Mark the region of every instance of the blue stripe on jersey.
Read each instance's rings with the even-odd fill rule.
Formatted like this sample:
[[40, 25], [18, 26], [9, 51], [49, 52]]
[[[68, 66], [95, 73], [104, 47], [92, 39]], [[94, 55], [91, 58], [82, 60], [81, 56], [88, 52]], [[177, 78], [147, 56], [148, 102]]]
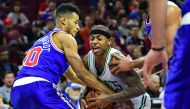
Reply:
[[[20, 71], [18, 73], [18, 77], [15, 79], [18, 79], [24, 77], [31, 76], [40, 77], [46, 79], [55, 84], [57, 84], [59, 80], [59, 77], [68, 69], [69, 65], [65, 56], [65, 54], [58, 49], [53, 46], [53, 42], [51, 42], [51, 38], [53, 33], [58, 32], [64, 32], [59, 29], [54, 29], [44, 36], [35, 42], [34, 44], [30, 50], [31, 51], [35, 48], [37, 50], [32, 52], [29, 52], [29, 53], [25, 58], [23, 62], [25, 63], [22, 67]], [[42, 50], [39, 55], [38, 51], [37, 47], [41, 47], [42, 49]], [[29, 54], [32, 53], [34, 54]], [[65, 34], [67, 34], [66, 32]], [[41, 50], [40, 48], [39, 50]]]
[[36, 52], [34, 52], [30, 61], [34, 61], [34, 57], [36, 56]]

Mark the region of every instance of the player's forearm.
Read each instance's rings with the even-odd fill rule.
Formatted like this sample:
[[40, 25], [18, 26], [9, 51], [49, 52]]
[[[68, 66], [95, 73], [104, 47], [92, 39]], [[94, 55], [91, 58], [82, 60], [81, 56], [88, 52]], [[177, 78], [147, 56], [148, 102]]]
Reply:
[[141, 57], [132, 61], [133, 65], [132, 63], [133, 68], [142, 68], [142, 67], [144, 63], [145, 57]]
[[[152, 38], [152, 47], [156, 48], [160, 48], [165, 46], [165, 38], [164, 40], [165, 34], [165, 26], [166, 16], [167, 4], [167, 0], [149, 0], [150, 6], [150, 15], [152, 23], [153, 32], [152, 33], [153, 37]], [[158, 14], [159, 12], [159, 16]]]
[[70, 70], [64, 73], [64, 74], [67, 78], [73, 82], [81, 85], [86, 86], [86, 84], [77, 77], [74, 71], [73, 72]]
[[73, 69], [76, 73], [77, 77], [84, 82], [85, 82], [86, 85], [91, 88], [102, 92], [110, 94], [111, 93], [112, 93], [114, 92], [110, 89], [96, 78], [94, 75], [87, 70], [82, 62], [82, 61], [79, 56], [68, 56], [68, 58], [69, 64], [70, 62]]
[[117, 100], [124, 100], [133, 98], [138, 96], [144, 93], [145, 93], [145, 88], [140, 79], [140, 78], [134, 70], [132, 70], [132, 71], [124, 73], [121, 73], [118, 75], [123, 82], [127, 85], [128, 85], [128, 86], [127, 90], [117, 93], [113, 94], [112, 93], [109, 97], [108, 95], [108, 100], [114, 101]]
[[127, 87], [129, 88], [125, 91], [121, 91], [123, 92], [116, 93], [109, 95], [108, 94], [108, 99], [107, 97], [108, 101], [113, 101], [111, 102], [118, 101], [124, 101], [141, 95], [144, 93], [145, 93], [145, 88], [140, 87], [142, 88], [136, 87]]

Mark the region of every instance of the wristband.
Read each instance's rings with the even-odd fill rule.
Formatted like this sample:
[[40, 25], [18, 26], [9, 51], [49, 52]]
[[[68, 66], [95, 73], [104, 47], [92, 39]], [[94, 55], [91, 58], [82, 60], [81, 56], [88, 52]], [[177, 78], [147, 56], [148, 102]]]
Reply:
[[156, 48], [152, 47], [151, 49], [154, 51], [161, 51], [165, 49], [165, 47]]

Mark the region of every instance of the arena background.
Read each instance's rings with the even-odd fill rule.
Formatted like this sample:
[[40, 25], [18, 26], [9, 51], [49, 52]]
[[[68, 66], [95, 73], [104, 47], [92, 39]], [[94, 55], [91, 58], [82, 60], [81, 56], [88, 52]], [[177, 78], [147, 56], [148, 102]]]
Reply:
[[[89, 29], [94, 25], [98, 24], [102, 24], [110, 28], [111, 31], [114, 38], [112, 45], [112, 47], [116, 48], [122, 51], [126, 55], [130, 54], [133, 59], [146, 55], [151, 45], [150, 40], [146, 37], [146, 33], [145, 29], [144, 22], [146, 18], [146, 12], [138, 10], [138, 3], [134, 0], [0, 0], [0, 87], [1, 85], [0, 92], [0, 106], [4, 109], [10, 108], [10, 90], [14, 80], [13, 73], [15, 77], [17, 73], [22, 64], [22, 61], [26, 54], [28, 49], [32, 46], [35, 41], [54, 28], [55, 24], [54, 19], [54, 13], [56, 8], [60, 3], [67, 2], [72, 2], [80, 8], [81, 12], [81, 20], [80, 25], [81, 29], [77, 35], [76, 39], [79, 46], [78, 50], [81, 57], [82, 57], [90, 50], [89, 43]], [[159, 109], [161, 104], [161, 100], [159, 97], [164, 87], [164, 76], [158, 73], [158, 75], [153, 77], [153, 82], [152, 88], [147, 89], [147, 91], [150, 95], [152, 99], [152, 109]], [[61, 77], [58, 87], [63, 93], [69, 93], [69, 88], [76, 88], [76, 87], [80, 89], [79, 93], [82, 93], [81, 86], [75, 85], [68, 84], [65, 77]], [[173, 0], [180, 8], [183, 1], [177, 0]]]

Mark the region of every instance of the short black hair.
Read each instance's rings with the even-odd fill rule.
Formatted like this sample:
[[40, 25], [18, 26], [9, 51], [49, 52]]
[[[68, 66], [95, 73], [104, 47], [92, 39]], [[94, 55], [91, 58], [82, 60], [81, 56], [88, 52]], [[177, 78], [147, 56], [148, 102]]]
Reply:
[[71, 13], [74, 12], [80, 16], [80, 9], [79, 11], [78, 7], [71, 3], [63, 3], [59, 5], [56, 10], [56, 18], [59, 17], [61, 17], [59, 16], [67, 13]]
[[109, 39], [113, 37], [112, 36], [111, 32], [109, 28], [103, 25], [96, 25], [92, 27], [90, 31], [90, 36], [93, 34], [99, 34], [103, 35]]
[[5, 71], [3, 75], [3, 79], [5, 79], [5, 77], [9, 74], [13, 74], [14, 78], [15, 77], [15, 73], [11, 71]]

